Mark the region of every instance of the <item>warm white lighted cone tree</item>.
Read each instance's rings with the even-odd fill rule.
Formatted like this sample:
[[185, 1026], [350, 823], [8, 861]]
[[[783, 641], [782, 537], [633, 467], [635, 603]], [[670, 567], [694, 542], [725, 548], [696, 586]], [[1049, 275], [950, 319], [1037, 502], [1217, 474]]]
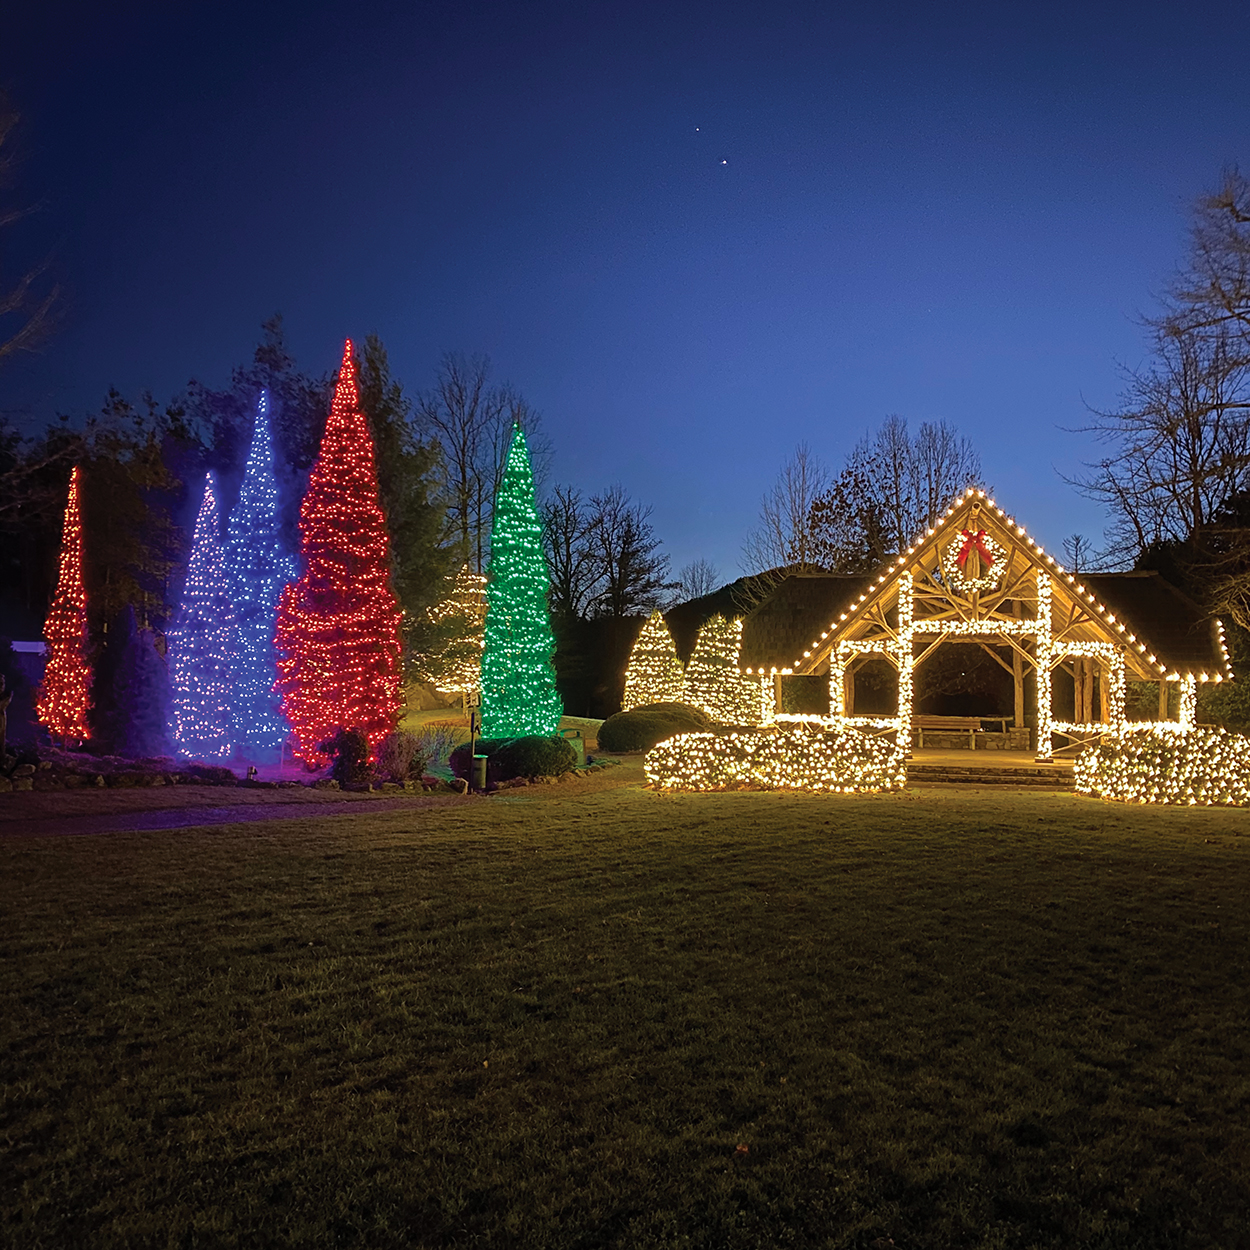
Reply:
[[622, 711], [655, 703], [686, 701], [684, 673], [669, 628], [657, 608], [651, 614], [632, 649], [626, 672]]
[[704, 710], [716, 720], [729, 724], [754, 725], [760, 721], [760, 688], [758, 680], [742, 673], [738, 668], [743, 624], [740, 619], [729, 621], [718, 614], [707, 620], [700, 629], [693, 654], [685, 672], [686, 701]]

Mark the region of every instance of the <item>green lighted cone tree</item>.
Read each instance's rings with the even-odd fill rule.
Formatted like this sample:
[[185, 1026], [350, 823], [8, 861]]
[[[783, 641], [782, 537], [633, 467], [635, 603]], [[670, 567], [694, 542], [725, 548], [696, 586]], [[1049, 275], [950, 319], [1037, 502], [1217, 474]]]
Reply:
[[563, 712], [551, 659], [554, 648], [547, 598], [549, 582], [526, 439], [520, 428], [515, 425], [504, 472], [496, 500], [491, 534], [484, 647], [481, 666], [482, 725], [486, 738], [554, 734]]

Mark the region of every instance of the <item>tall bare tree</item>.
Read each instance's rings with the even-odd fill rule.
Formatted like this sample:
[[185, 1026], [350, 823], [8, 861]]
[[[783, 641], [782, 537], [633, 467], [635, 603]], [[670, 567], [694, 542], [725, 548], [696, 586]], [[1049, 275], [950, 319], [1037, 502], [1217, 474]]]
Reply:
[[763, 497], [757, 527], [749, 533], [743, 547], [744, 566], [749, 574], [759, 575], [784, 567], [800, 570], [819, 568], [812, 527], [812, 507], [817, 498], [826, 491], [830, 483], [828, 470], [808, 444], [800, 442], [793, 455], [783, 464], [776, 482]]
[[676, 584], [667, 580], [670, 562], [669, 557], [659, 552], [660, 541], [655, 535], [650, 520], [652, 509], [630, 500], [620, 485], [614, 485], [605, 492], [591, 497], [590, 542], [600, 564], [601, 582], [593, 604], [597, 615], [616, 618], [644, 613], [662, 605]]
[[683, 601], [702, 597], [713, 593], [719, 586], [719, 574], [714, 564], [705, 558], [701, 558], [683, 566], [678, 575], [678, 594]]
[[1127, 564], [1155, 558], [1149, 552], [1167, 549], [1182, 574], [1213, 608], [1250, 625], [1250, 528], [1246, 525], [1250, 493], [1250, 184], [1235, 170], [1226, 174], [1219, 192], [1200, 198], [1195, 208], [1188, 259], [1165, 293], [1160, 314], [1145, 320], [1151, 356], [1142, 368], [1126, 370], [1122, 403], [1115, 409], [1097, 412], [1085, 430], [1107, 448], [1107, 453], [1072, 480], [1085, 494], [1105, 504], [1113, 519], [1108, 531], [1110, 559]]
[[591, 507], [578, 489], [558, 484], [542, 508], [543, 538], [550, 578], [550, 602], [553, 615], [567, 620], [582, 619], [587, 615], [602, 577], [601, 558], [592, 537], [594, 518]]
[[[17, 353], [36, 350], [52, 330], [56, 303], [60, 297], [60, 288], [57, 284], [48, 285], [44, 280], [48, 267], [46, 263], [31, 268], [14, 278], [0, 277], [0, 361]], [[20, 117], [6, 93], [0, 90], [0, 189], [12, 185], [16, 167], [14, 140]], [[0, 228], [11, 226], [32, 211], [29, 207], [0, 206]]]
[[904, 549], [920, 533], [932, 526], [953, 497], [970, 485], [982, 485], [981, 461], [972, 443], [945, 422], [923, 423], [913, 438], [904, 418], [891, 414], [874, 434], [865, 436], [853, 449], [840, 472], [812, 504], [810, 523], [812, 549], [819, 564], [839, 572], [862, 572]]
[[495, 495], [501, 480], [514, 423], [520, 426], [529, 439], [536, 480], [540, 483], [550, 451], [540, 429], [540, 416], [511, 386], [491, 383], [489, 357], [450, 352], [443, 354], [433, 388], [419, 396], [414, 409], [417, 425], [424, 437], [436, 439], [441, 448], [446, 471], [447, 517], [450, 531], [477, 572], [484, 572]]

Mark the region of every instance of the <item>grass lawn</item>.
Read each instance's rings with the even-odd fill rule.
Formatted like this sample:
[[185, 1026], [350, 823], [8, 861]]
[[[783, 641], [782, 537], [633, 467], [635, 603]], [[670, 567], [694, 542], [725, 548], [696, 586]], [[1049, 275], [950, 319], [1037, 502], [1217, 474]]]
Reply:
[[541, 787], [450, 806], [166, 832], [0, 840], [0, 1081], [0, 1243], [13, 1246], [742, 1247], [1237, 1247], [1250, 1245], [1250, 824], [1244, 811], [1132, 809], [1060, 794], [947, 789], [865, 798], [767, 794], [665, 795], [630, 786]]

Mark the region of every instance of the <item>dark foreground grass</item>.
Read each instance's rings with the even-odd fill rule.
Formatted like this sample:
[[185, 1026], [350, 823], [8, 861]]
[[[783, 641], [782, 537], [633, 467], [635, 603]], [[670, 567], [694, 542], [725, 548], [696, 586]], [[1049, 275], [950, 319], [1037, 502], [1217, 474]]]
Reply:
[[128, 836], [0, 840], [3, 1111], [0, 1121], [0, 1242], [17, 1246], [867, 1247], [1234, 1247], [1250, 1245], [1249, 840], [1245, 813], [1126, 809], [1060, 795], [937, 792], [863, 799], [755, 794], [667, 796], [625, 788], [587, 796], [509, 796], [455, 809]]

